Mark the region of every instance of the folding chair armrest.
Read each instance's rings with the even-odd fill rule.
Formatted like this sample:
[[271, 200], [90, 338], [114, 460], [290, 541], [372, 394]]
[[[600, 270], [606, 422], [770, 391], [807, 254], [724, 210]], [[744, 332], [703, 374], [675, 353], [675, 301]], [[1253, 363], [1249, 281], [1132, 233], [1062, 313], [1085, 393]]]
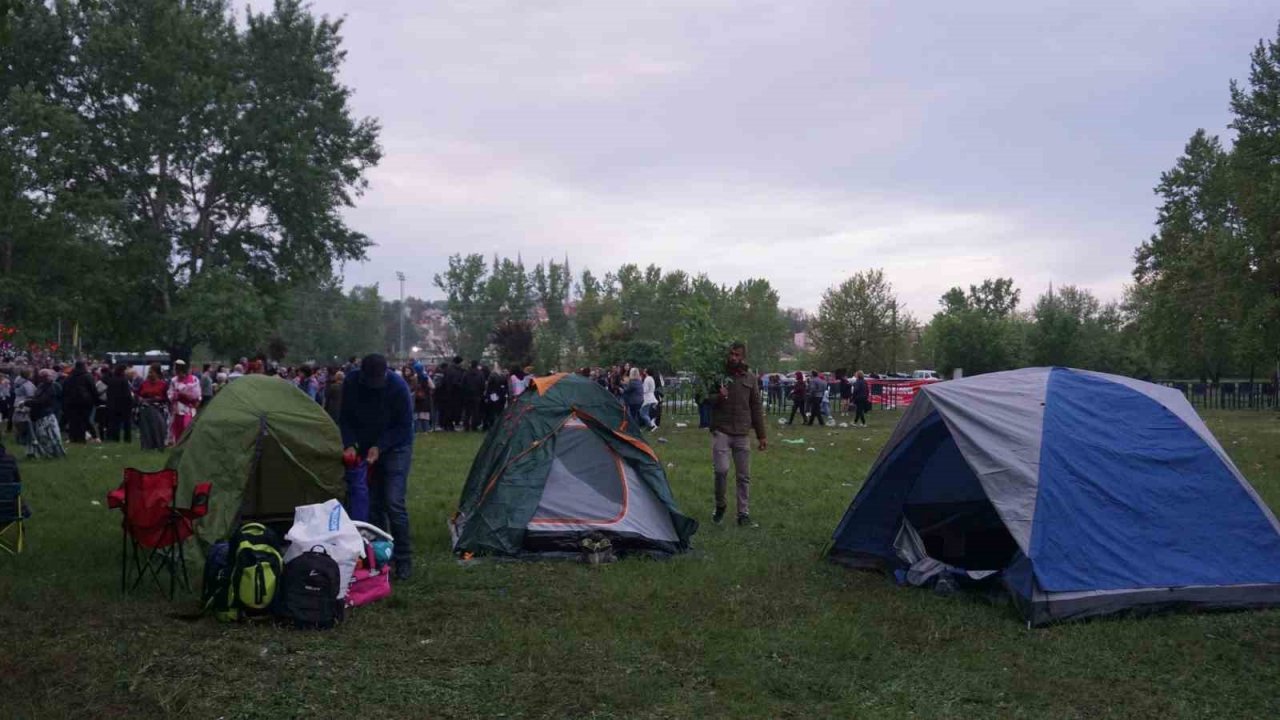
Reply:
[[125, 504], [125, 490], [122, 484], [122, 486], [107, 493], [107, 505], [109, 509], [122, 508]]
[[183, 515], [190, 519], [202, 517], [207, 514], [209, 497], [211, 492], [211, 483], [198, 483], [193, 490], [192, 500], [190, 508], [181, 510]]

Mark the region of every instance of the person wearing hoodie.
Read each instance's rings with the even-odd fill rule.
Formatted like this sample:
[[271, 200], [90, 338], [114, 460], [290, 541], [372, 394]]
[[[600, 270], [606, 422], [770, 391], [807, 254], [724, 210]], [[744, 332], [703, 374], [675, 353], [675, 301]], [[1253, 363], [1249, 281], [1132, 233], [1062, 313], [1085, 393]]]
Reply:
[[395, 578], [406, 581], [412, 574], [412, 548], [406, 499], [408, 478], [412, 462], [414, 435], [414, 417], [413, 402], [409, 386], [401, 374], [388, 367], [386, 357], [380, 354], [372, 354], [365, 357], [358, 368], [349, 372], [344, 379], [339, 423], [344, 449], [344, 462], [351, 467], [359, 457], [369, 464], [370, 521], [390, 533], [394, 539]]

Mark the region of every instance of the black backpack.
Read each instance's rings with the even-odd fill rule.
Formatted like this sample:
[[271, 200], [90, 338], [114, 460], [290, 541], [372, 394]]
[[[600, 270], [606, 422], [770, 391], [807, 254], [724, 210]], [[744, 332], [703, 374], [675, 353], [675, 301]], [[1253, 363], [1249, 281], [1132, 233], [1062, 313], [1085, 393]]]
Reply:
[[202, 612], [212, 612], [220, 621], [233, 621], [239, 618], [239, 609], [234, 607], [234, 598], [230, 590], [232, 570], [230, 545], [228, 541], [219, 541], [210, 546], [204, 569], [202, 591]]
[[339, 566], [321, 544], [285, 563], [281, 586], [277, 593], [274, 611], [277, 616], [297, 629], [330, 629], [343, 619], [343, 603], [338, 598], [341, 584]]

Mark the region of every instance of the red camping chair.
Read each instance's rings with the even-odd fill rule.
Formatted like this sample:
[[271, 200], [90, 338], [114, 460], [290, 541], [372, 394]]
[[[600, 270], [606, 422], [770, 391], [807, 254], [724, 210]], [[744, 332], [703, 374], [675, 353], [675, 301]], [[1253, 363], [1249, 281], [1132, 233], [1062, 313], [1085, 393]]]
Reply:
[[[191, 588], [185, 565], [184, 542], [192, 533], [192, 522], [206, 514], [211, 484], [200, 483], [194, 489], [190, 508], [176, 507], [177, 471], [169, 469], [149, 473], [130, 468], [124, 470], [121, 486], [107, 494], [108, 508], [122, 508], [122, 556], [121, 581], [122, 593], [136, 588], [149, 573], [162, 591], [161, 572], [167, 571], [170, 579], [169, 596], [172, 601], [181, 570], [181, 583], [188, 592]], [[132, 586], [128, 585], [131, 563], [135, 574]]]

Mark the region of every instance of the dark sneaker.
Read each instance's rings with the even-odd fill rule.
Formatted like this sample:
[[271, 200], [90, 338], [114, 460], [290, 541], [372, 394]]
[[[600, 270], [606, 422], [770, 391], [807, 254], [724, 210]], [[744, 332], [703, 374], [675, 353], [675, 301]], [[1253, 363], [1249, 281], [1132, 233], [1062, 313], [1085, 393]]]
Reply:
[[743, 527], [754, 528], [759, 527], [758, 523], [753, 522], [748, 514], [743, 513], [737, 516], [737, 523], [739, 527]]
[[398, 581], [406, 581], [411, 579], [412, 575], [412, 565], [411, 561], [396, 561], [394, 568], [394, 578]]
[[713, 523], [717, 524], [721, 524], [723, 520], [725, 513], [725, 508], [721, 507], [715, 509], [712, 518]]

